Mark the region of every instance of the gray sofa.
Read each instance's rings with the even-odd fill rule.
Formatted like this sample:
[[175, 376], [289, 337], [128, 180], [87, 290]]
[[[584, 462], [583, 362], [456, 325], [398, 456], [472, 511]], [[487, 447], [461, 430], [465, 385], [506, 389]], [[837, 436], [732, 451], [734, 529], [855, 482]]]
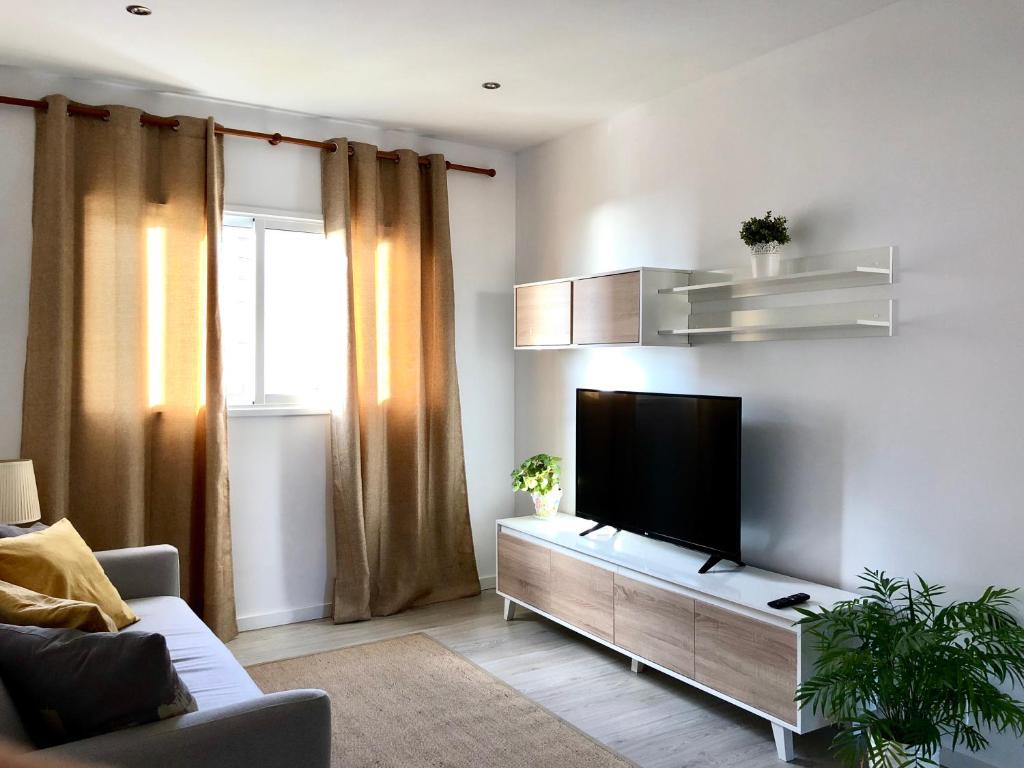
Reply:
[[[198, 703], [197, 712], [38, 751], [39, 755], [59, 756], [116, 768], [182, 768], [200, 766], [228, 768], [257, 766], [327, 768], [330, 764], [331, 729], [329, 697], [320, 690], [298, 690], [264, 695], [229, 651], [179, 597], [179, 569], [177, 549], [169, 546], [151, 546], [95, 553], [109, 577], [140, 620], [125, 631], [155, 632], [164, 635], [176, 670]], [[6, 690], [0, 684], [0, 738], [32, 747]]]

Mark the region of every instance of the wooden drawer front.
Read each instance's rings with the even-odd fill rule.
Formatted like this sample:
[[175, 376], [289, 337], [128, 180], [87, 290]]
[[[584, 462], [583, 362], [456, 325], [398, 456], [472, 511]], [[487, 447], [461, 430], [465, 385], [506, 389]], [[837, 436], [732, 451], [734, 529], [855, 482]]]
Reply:
[[794, 632], [696, 601], [695, 608], [695, 680], [731, 697], [777, 717], [790, 724], [796, 725], [796, 705], [793, 700], [797, 681], [797, 638]]
[[618, 343], [639, 343], [640, 333], [640, 272], [631, 272], [621, 274], [574, 280], [573, 339], [575, 344]]
[[605, 640], [612, 641], [614, 628], [613, 611], [613, 572], [575, 558], [552, 551], [551, 556], [551, 578], [550, 613], [580, 629]]
[[616, 574], [614, 578], [614, 641], [616, 645], [690, 678], [694, 677], [694, 599]]
[[498, 589], [503, 593], [536, 607], [545, 612], [549, 611], [550, 550], [546, 548], [500, 532], [498, 538]]
[[517, 287], [515, 299], [516, 346], [544, 346], [567, 345], [571, 343], [572, 305], [572, 285], [570, 281]]

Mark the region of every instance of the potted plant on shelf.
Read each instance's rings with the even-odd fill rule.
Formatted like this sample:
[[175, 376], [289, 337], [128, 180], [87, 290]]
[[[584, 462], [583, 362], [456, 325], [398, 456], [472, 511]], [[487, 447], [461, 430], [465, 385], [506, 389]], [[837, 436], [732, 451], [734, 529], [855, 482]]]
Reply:
[[770, 209], [763, 218], [754, 217], [743, 222], [740, 229], [740, 237], [751, 250], [752, 270], [753, 278], [776, 276], [780, 273], [781, 261], [781, 248], [791, 240], [788, 230], [786, 216], [773, 216]]
[[840, 726], [832, 747], [848, 765], [865, 765], [875, 768], [913, 768], [938, 765], [940, 745], [944, 738], [973, 752], [987, 746], [986, 729], [1024, 735], [1024, 705], [998, 687], [1009, 682], [1024, 686], [1024, 629], [1008, 611], [1017, 590], [988, 587], [977, 600], [939, 605], [945, 587], [886, 576], [886, 572], [867, 570], [861, 577], [865, 596], [837, 604], [831, 609], [796, 608], [805, 617], [799, 621], [820, 651], [813, 676], [797, 688], [796, 700]]
[[530, 494], [533, 500], [536, 516], [543, 518], [553, 517], [557, 512], [562, 494], [560, 483], [560, 457], [541, 453], [526, 460], [512, 472], [512, 483], [514, 491], [524, 491]]

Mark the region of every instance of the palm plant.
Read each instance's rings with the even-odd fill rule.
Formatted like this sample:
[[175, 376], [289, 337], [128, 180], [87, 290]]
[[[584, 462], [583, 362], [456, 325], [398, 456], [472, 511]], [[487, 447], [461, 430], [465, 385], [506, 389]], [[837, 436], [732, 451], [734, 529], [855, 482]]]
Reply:
[[1024, 737], [1024, 704], [999, 688], [1007, 683], [1024, 685], [1024, 629], [1008, 611], [1018, 590], [990, 587], [976, 600], [939, 605], [946, 588], [916, 578], [916, 583], [868, 569], [862, 576], [864, 596], [815, 611], [798, 607], [803, 617], [799, 622], [815, 641], [819, 654], [814, 675], [798, 687], [796, 700], [840, 725], [832, 747], [849, 766], [866, 759], [869, 765], [895, 766], [936, 765], [943, 738], [976, 752], [987, 745], [985, 730], [1008, 731]]

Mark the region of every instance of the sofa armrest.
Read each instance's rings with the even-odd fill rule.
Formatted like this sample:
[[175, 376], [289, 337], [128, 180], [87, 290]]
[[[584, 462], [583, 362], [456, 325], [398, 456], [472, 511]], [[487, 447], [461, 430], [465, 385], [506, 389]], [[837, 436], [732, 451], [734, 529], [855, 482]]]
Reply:
[[178, 550], [169, 544], [148, 546], [95, 552], [97, 559], [123, 599], [131, 599], [161, 596], [180, 596], [180, 580]]
[[317, 690], [296, 690], [271, 694], [240, 703], [197, 712], [41, 750], [35, 754], [96, 763], [111, 768], [196, 768], [201, 765], [222, 768], [294, 768], [329, 768], [331, 751], [330, 701], [327, 693]]

